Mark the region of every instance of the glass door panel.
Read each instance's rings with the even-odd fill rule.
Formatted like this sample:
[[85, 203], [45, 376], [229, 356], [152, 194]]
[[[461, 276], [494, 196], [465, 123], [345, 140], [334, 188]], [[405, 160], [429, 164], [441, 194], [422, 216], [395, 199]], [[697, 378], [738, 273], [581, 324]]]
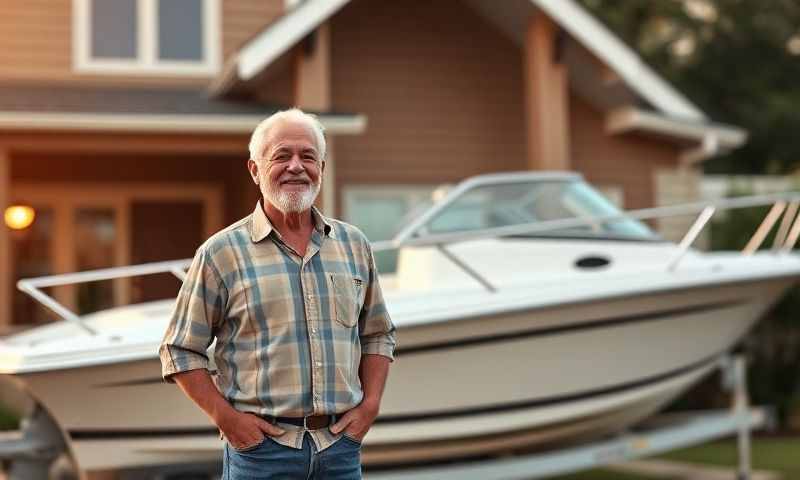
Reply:
[[[114, 267], [115, 259], [115, 246], [118, 234], [115, 221], [115, 210], [111, 208], [77, 208], [74, 213], [75, 271], [82, 271]], [[77, 284], [76, 292], [77, 298], [76, 304], [79, 314], [85, 314], [109, 308], [114, 306], [114, 281], [107, 280]]]
[[51, 320], [55, 317], [47, 311], [29, 296], [16, 288], [16, 282], [21, 279], [48, 275], [53, 272], [52, 257], [52, 233], [55, 221], [55, 215], [52, 209], [40, 206], [34, 206], [36, 216], [33, 223], [27, 229], [10, 231], [14, 289], [13, 289], [12, 324], [40, 324]]

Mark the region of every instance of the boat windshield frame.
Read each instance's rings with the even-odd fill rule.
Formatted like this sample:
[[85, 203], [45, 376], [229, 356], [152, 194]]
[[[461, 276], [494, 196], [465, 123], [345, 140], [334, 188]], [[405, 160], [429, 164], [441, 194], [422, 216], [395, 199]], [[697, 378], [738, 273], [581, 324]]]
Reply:
[[[530, 226], [565, 220], [586, 220], [563, 228], [574, 228], [598, 226], [613, 222], [631, 222], [629, 225], [640, 229], [640, 233], [634, 235], [624, 234], [615, 234], [607, 230], [601, 234], [590, 234], [579, 232], [570, 233], [553, 225], [550, 232], [540, 231], [507, 235], [511, 237], [622, 241], [647, 242], [664, 242], [665, 240], [644, 223], [626, 215], [624, 210], [620, 209], [585, 181], [584, 176], [574, 172], [512, 172], [508, 173], [483, 175], [465, 180], [449, 191], [446, 195], [401, 229], [391, 241], [397, 245], [413, 238], [421, 238], [439, 235], [487, 231], [523, 225]], [[547, 183], [552, 184], [578, 184], [597, 196], [593, 201], [599, 201], [596, 205], [608, 211], [599, 216], [595, 214], [547, 219], [470, 229], [455, 229], [448, 231], [435, 230], [430, 226], [466, 197], [478, 190], [493, 187], [501, 188], [516, 185], [530, 185], [531, 190]], [[598, 220], [601, 216], [608, 218]]]

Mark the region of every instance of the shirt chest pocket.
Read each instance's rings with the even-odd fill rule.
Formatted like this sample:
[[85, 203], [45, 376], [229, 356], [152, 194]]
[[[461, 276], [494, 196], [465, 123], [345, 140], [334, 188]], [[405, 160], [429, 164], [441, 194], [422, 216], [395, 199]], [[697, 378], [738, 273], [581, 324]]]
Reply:
[[362, 298], [363, 292], [363, 280], [348, 274], [329, 274], [328, 278], [330, 290], [332, 293], [332, 305], [334, 312], [334, 317], [337, 322], [346, 327], [351, 328], [356, 326], [363, 302]]

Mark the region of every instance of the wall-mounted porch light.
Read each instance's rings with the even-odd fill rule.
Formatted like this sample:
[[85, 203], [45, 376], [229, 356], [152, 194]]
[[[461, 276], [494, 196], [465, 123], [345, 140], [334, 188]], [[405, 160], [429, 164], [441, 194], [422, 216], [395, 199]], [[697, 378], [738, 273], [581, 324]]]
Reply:
[[35, 211], [31, 206], [18, 205], [14, 205], [6, 208], [4, 216], [6, 225], [10, 228], [16, 230], [21, 230], [30, 226], [33, 222], [35, 218]]

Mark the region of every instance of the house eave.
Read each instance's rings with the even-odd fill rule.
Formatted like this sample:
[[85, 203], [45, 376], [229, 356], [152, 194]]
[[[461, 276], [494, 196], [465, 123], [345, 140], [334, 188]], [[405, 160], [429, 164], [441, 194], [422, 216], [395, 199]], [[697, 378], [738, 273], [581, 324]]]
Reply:
[[700, 121], [707, 119], [704, 113], [654, 71], [629, 47], [618, 38], [604, 25], [572, 0], [529, 0], [533, 4], [554, 20], [596, 56], [618, 73], [623, 80], [648, 102], [666, 114], [688, 118]]
[[610, 112], [606, 117], [606, 131], [610, 134], [620, 134], [636, 132], [648, 132], [700, 143], [713, 141], [717, 143], [720, 149], [729, 150], [737, 148], [745, 143], [748, 137], [747, 131], [738, 127], [726, 125], [707, 123], [702, 123], [689, 119], [676, 118], [655, 112], [646, 111], [634, 108], [623, 108]]
[[288, 13], [262, 32], [242, 48], [238, 55], [236, 63], [236, 72], [239, 80], [246, 81], [254, 77], [284, 53], [287, 49], [296, 44], [351, 0], [307, 0]]
[[[47, 131], [51, 130], [72, 131], [142, 132], [155, 133], [190, 133], [250, 134], [258, 123], [264, 119], [264, 115], [223, 115], [217, 114], [195, 115], [141, 114], [134, 115], [124, 114], [19, 112], [0, 112], [0, 131]], [[368, 119], [363, 114], [347, 115], [328, 115], [322, 114], [318, 117], [328, 133], [338, 135], [352, 135], [364, 133]]]

